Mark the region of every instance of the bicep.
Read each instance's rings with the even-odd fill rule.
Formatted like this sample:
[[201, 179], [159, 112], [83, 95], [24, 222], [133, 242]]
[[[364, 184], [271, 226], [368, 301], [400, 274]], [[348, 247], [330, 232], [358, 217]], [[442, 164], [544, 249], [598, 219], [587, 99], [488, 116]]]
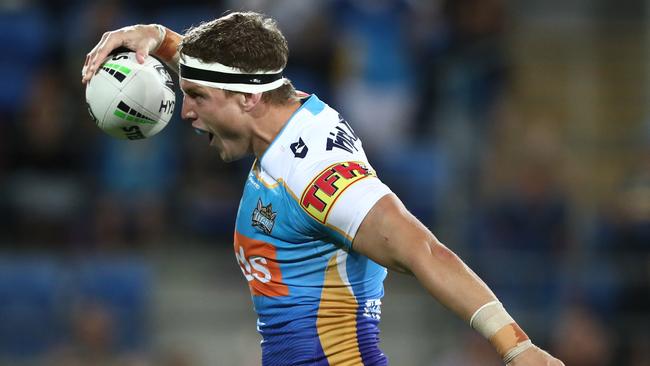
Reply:
[[391, 193], [381, 198], [368, 213], [362, 222], [353, 241], [353, 250], [370, 258], [376, 262], [390, 269], [405, 273], [413, 273], [417, 266], [417, 257], [429, 256], [436, 250], [438, 245], [442, 246], [428, 229], [408, 211], [396, 195]]

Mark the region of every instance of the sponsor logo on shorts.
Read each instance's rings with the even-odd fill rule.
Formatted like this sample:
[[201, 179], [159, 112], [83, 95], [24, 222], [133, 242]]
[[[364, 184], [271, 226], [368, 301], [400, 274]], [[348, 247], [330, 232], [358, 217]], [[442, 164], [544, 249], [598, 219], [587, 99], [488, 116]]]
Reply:
[[300, 201], [301, 206], [313, 217], [321, 223], [325, 223], [330, 212], [339, 197], [348, 187], [362, 179], [372, 176], [376, 176], [374, 172], [366, 167], [362, 162], [351, 161], [333, 164], [321, 172], [311, 181], [302, 194]]

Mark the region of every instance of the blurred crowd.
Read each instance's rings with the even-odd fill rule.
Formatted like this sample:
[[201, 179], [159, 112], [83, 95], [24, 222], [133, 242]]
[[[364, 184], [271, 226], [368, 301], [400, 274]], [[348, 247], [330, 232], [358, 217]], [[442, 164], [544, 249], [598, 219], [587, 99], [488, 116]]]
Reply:
[[[589, 212], [577, 206], [564, 176], [562, 141], [548, 125], [527, 126], [525, 117], [513, 118], [513, 61], [508, 42], [510, 14], [507, 2], [500, 0], [318, 0], [124, 1], [6, 0], [0, 3], [0, 39], [4, 45], [0, 63], [0, 244], [0, 360], [35, 352], [48, 353], [52, 364], [148, 364], [146, 360], [130, 357], [130, 352], [146, 345], [146, 325], [136, 320], [147, 305], [146, 294], [151, 285], [142, 252], [185, 240], [229, 247], [242, 184], [253, 160], [224, 164], [179, 116], [182, 95], [178, 94], [174, 120], [156, 137], [138, 142], [116, 140], [100, 132], [88, 115], [79, 73], [85, 56], [105, 31], [136, 23], [161, 23], [178, 32], [229, 10], [253, 9], [275, 17], [290, 43], [290, 59], [285, 73], [298, 89], [315, 94], [342, 113], [362, 139], [370, 160], [380, 177], [401, 197], [407, 207], [458, 253], [485, 279], [536, 340], [572, 366], [650, 365], [650, 127], [634, 133], [643, 138], [633, 169], [616, 185], [620, 188]], [[15, 341], [19, 320], [36, 314], [45, 319], [43, 307], [55, 312], [68, 323], [48, 325], [67, 335], [63, 346], [46, 331], [26, 332], [24, 338], [42, 337], [41, 343]], [[461, 347], [430, 362], [440, 365], [486, 365], [494, 357], [469, 333]], [[517, 131], [521, 147], [501, 146], [504, 130]], [[65, 277], [69, 294], [62, 295], [51, 282]], [[499, 158], [504, 151], [516, 156], [507, 167]], [[112, 363], [95, 361], [108, 354], [121, 356]], [[181, 357], [169, 356], [168, 365], [186, 365]], [[41, 291], [31, 296], [25, 289], [34, 284]], [[105, 263], [111, 256], [125, 257], [130, 260]], [[3, 321], [20, 313], [15, 322]]]

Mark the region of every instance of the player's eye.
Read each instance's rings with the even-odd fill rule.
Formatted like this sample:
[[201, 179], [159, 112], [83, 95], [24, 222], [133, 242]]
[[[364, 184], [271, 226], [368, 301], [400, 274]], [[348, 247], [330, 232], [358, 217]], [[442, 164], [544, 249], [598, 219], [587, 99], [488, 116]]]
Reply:
[[185, 90], [184, 95], [192, 99], [198, 99], [203, 97], [203, 95], [194, 91], [186, 91]]

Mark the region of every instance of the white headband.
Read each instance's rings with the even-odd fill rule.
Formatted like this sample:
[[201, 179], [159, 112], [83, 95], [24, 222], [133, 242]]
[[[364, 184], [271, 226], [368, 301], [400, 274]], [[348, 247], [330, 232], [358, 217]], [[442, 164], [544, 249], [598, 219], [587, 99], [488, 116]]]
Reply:
[[251, 93], [260, 93], [276, 89], [280, 87], [286, 83], [287, 79], [282, 76], [282, 69], [273, 71], [259, 71], [251, 74], [245, 72], [240, 69], [217, 63], [205, 63], [197, 58], [181, 54], [180, 61], [180, 78], [205, 86], [238, 92]]

